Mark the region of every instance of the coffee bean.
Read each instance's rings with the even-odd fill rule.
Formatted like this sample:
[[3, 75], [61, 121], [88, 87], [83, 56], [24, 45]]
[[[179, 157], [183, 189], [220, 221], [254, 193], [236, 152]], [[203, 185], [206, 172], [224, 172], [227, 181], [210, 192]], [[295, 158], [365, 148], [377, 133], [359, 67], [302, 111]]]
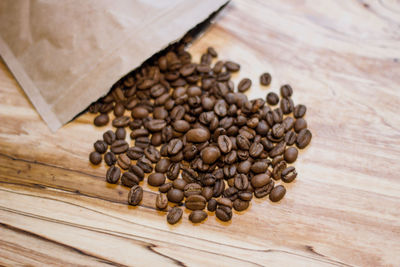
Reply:
[[237, 170], [239, 173], [243, 173], [245, 174], [249, 173], [250, 169], [252, 165], [251, 161], [247, 160], [240, 162], [237, 168]]
[[262, 198], [266, 196], [271, 192], [274, 187], [274, 183], [275, 184], [273, 180], [272, 179], [269, 183], [261, 187], [255, 189], [254, 192], [254, 196], [257, 198]]
[[305, 115], [306, 111], [307, 110], [305, 105], [299, 104], [294, 107], [294, 111], [293, 113], [295, 118], [301, 118]]
[[221, 156], [220, 151], [217, 147], [213, 146], [209, 146], [201, 150], [200, 154], [202, 159], [204, 163], [208, 164], [212, 164], [213, 163]]
[[95, 165], [97, 165], [101, 163], [102, 159], [102, 157], [100, 153], [96, 151], [94, 151], [90, 153], [89, 158], [90, 162]]
[[126, 136], [126, 132], [125, 128], [118, 128], [116, 131], [115, 136], [116, 134], [116, 139], [121, 140], [125, 140]]
[[279, 155], [275, 157], [274, 157], [272, 161], [272, 166], [274, 167], [280, 162], [284, 160], [284, 155]]
[[166, 183], [165, 183], [159, 187], [159, 191], [162, 193], [167, 193], [172, 187], [172, 183], [170, 182]]
[[292, 163], [296, 161], [298, 154], [298, 150], [294, 147], [290, 147], [286, 149], [284, 155], [285, 161], [288, 163]]
[[143, 189], [138, 185], [134, 185], [130, 190], [128, 196], [128, 202], [130, 205], [137, 206], [141, 201], [143, 197]]
[[143, 148], [143, 149], [150, 145], [150, 140], [147, 136], [145, 137], [140, 137], [136, 138], [135, 142], [135, 146]]
[[169, 180], [174, 180], [178, 177], [180, 170], [181, 166], [180, 163], [172, 162], [174, 163], [171, 163], [166, 174]]
[[284, 153], [286, 144], [284, 141], [282, 141], [276, 145], [269, 153], [269, 156], [272, 158], [278, 156], [278, 155], [282, 155]]
[[126, 153], [129, 158], [133, 160], [136, 160], [142, 157], [143, 157], [144, 153], [144, 149], [140, 147], [136, 147], [130, 147]]
[[131, 161], [129, 157], [125, 154], [121, 154], [118, 156], [117, 163], [122, 169], [127, 170], [129, 168]]
[[283, 120], [282, 124], [284, 127], [285, 132], [286, 132], [292, 129], [294, 125], [294, 121], [295, 122], [293, 118], [291, 117], [287, 117]]
[[116, 163], [117, 159], [114, 153], [110, 152], [108, 152], [104, 155], [104, 159], [107, 165], [110, 166], [114, 165]]
[[153, 146], [149, 146], [144, 149], [144, 153], [147, 158], [152, 162], [155, 163], [159, 161], [161, 157], [160, 152]]
[[274, 137], [279, 138], [283, 137], [285, 133], [285, 126], [282, 124], [279, 123], [275, 124], [272, 128], [272, 133]]
[[252, 143], [249, 149], [249, 154], [252, 158], [256, 158], [260, 156], [263, 151], [263, 147], [262, 144], [254, 142], [255, 143]]
[[161, 131], [162, 129], [166, 127], [166, 125], [167, 125], [165, 120], [155, 119], [153, 119], [145, 123], [145, 127], [152, 133]]
[[106, 181], [113, 184], [117, 183], [120, 177], [121, 172], [119, 168], [113, 165], [107, 170], [106, 177]]
[[275, 165], [272, 173], [273, 174], [273, 178], [276, 180], [282, 179], [281, 178], [281, 174], [284, 169], [286, 169], [287, 164], [286, 163], [285, 161], [281, 161]]
[[96, 117], [95, 117], [94, 121], [94, 125], [100, 127], [105, 125], [108, 124], [109, 120], [109, 116], [106, 114], [101, 114]]
[[274, 105], [278, 104], [279, 100], [279, 96], [275, 93], [273, 92], [271, 92], [267, 94], [266, 100], [269, 105]]
[[218, 55], [214, 48], [212, 47], [208, 47], [207, 49], [207, 53], [211, 55], [211, 56], [215, 58], [215, 57], [219, 56]]
[[251, 87], [252, 83], [250, 79], [246, 78], [245, 78], [241, 80], [238, 85], [238, 91], [244, 93], [242, 92], [246, 92]]
[[244, 201], [238, 198], [239, 199], [234, 200], [233, 203], [233, 208], [237, 211], [242, 211], [246, 210], [249, 206], [249, 202], [248, 201]]
[[249, 182], [248, 177], [244, 174], [237, 174], [235, 177], [234, 182], [234, 186], [239, 190], [244, 190], [248, 188]]
[[186, 198], [185, 205], [187, 209], [192, 210], [201, 210], [205, 208], [207, 202], [205, 198], [203, 196], [199, 195], [190, 195], [190, 196]]
[[240, 65], [234, 62], [230, 61], [226, 61], [224, 65], [225, 65], [226, 69], [231, 72], [236, 72], [240, 70]]
[[294, 128], [295, 132], [299, 133], [302, 130], [307, 128], [307, 124], [306, 120], [303, 119], [303, 118], [299, 118], [295, 121]]
[[184, 198], [184, 194], [182, 190], [174, 188], [173, 188], [169, 190], [167, 194], [167, 197], [170, 202], [176, 203], [180, 203]]
[[116, 117], [112, 122], [112, 125], [117, 128], [121, 127], [125, 127], [129, 124], [130, 120], [131, 119], [127, 116]]
[[224, 222], [231, 220], [232, 216], [232, 209], [226, 206], [221, 206], [216, 209], [216, 217], [220, 220]]
[[113, 142], [110, 149], [115, 154], [119, 154], [123, 153], [127, 151], [129, 147], [128, 143], [124, 140], [117, 140]]
[[283, 185], [279, 185], [275, 187], [274, 187], [270, 193], [269, 195], [269, 199], [273, 202], [277, 202], [283, 198], [286, 192], [286, 190], [284, 186]]
[[176, 120], [178, 121], [174, 121], [172, 125], [175, 130], [179, 132], [186, 132], [190, 129], [190, 125], [187, 121], [183, 120]]
[[94, 144], [94, 149], [101, 154], [105, 153], [108, 147], [107, 143], [101, 140], [97, 140]]
[[232, 142], [230, 138], [226, 135], [220, 135], [218, 138], [218, 145], [221, 152], [227, 154], [225, 153], [229, 153], [232, 149]]
[[168, 151], [169, 155], [175, 155], [179, 153], [183, 148], [183, 143], [180, 139], [176, 138], [174, 139], [172, 139], [168, 144]]
[[251, 200], [253, 195], [252, 194], [251, 192], [246, 191], [242, 191], [237, 193], [239, 198], [244, 201], [249, 201]]
[[122, 174], [121, 181], [122, 185], [126, 186], [127, 187], [132, 187], [139, 184], [140, 180], [134, 173], [127, 171], [129, 172], [125, 172]]
[[263, 73], [260, 77], [260, 84], [267, 86], [270, 85], [272, 79], [270, 74], [268, 73]]
[[207, 129], [201, 128], [195, 128], [197, 129], [192, 129], [187, 132], [186, 135], [186, 140], [189, 142], [199, 143], [207, 141], [210, 139], [210, 133]]
[[294, 167], [293, 166], [289, 166], [291, 167], [287, 167], [284, 171], [283, 169], [281, 176], [282, 181], [287, 182], [285, 183], [289, 183], [291, 182], [297, 177], [297, 173]]
[[151, 173], [153, 169], [152, 164], [152, 162], [145, 157], [140, 158], [137, 162], [136, 165], [142, 169], [145, 173]]
[[188, 197], [192, 195], [201, 195], [203, 189], [201, 185], [196, 183], [188, 183], [190, 184], [186, 184], [184, 188], [184, 193], [185, 197]]
[[211, 212], [214, 212], [216, 210], [217, 206], [217, 201], [213, 198], [209, 200], [208, 201], [207, 206], [207, 210]]
[[243, 150], [249, 150], [250, 146], [250, 141], [244, 136], [240, 134], [236, 137], [236, 141], [238, 148], [239, 148]]
[[187, 182], [185, 180], [181, 179], [178, 179], [174, 180], [172, 184], [173, 184], [173, 187], [182, 191], [183, 191], [185, 187], [187, 184]]
[[172, 225], [177, 223], [181, 218], [183, 213], [182, 209], [178, 207], [174, 207], [168, 212], [167, 217], [167, 222]]
[[160, 185], [164, 184], [165, 180], [166, 179], [164, 174], [162, 173], [153, 173], [149, 175], [147, 180], [149, 185], [159, 187], [157, 186], [162, 186]]
[[270, 162], [268, 161], [263, 160], [255, 162], [251, 165], [250, 171], [251, 170], [253, 173], [258, 174], [263, 173], [267, 171], [268, 167], [270, 164]]
[[222, 100], [218, 100], [214, 107], [214, 110], [215, 114], [221, 117], [223, 117], [227, 115], [227, 109], [228, 109], [227, 105], [225, 101], [221, 99]]
[[293, 90], [290, 85], [286, 84], [288, 85], [283, 85], [280, 89], [281, 96], [284, 98], [290, 97], [293, 93]]
[[136, 107], [133, 109], [132, 110], [131, 114], [132, 118], [137, 119], [142, 119], [148, 117], [149, 113], [148, 110], [143, 107]]
[[284, 140], [288, 146], [293, 145], [296, 141], [297, 137], [295, 132], [291, 131], [288, 131], [285, 135]]
[[160, 193], [160, 194], [157, 195], [155, 205], [157, 209], [162, 210], [166, 209], [168, 205], [168, 200], [165, 194]]
[[254, 188], [258, 188], [263, 186], [267, 184], [271, 181], [271, 177], [266, 173], [261, 173], [263, 174], [258, 174], [252, 177], [251, 180], [251, 184]]
[[131, 172], [136, 175], [139, 179], [140, 181], [144, 179], [144, 172], [139, 166], [135, 165], [130, 165], [129, 170]]
[[161, 161], [158, 161], [155, 167], [155, 171], [161, 173], [166, 173], [170, 164], [170, 160], [165, 158], [161, 159], [159, 160]]
[[290, 98], [283, 98], [281, 101], [280, 106], [282, 110], [283, 114], [291, 114], [289, 113], [293, 112], [294, 106], [293, 100]]
[[210, 186], [205, 186], [207, 187], [203, 187], [201, 195], [205, 198], [206, 198], [207, 201], [211, 199], [213, 195], [213, 188]]
[[114, 132], [111, 130], [106, 131], [103, 135], [103, 140], [109, 145], [110, 145], [116, 140], [116, 136]]
[[297, 136], [296, 143], [297, 147], [301, 149], [305, 148], [310, 142], [312, 137], [312, 136], [311, 132], [307, 129], [304, 129], [300, 131]]
[[217, 204], [220, 206], [225, 206], [231, 208], [232, 208], [233, 203], [232, 202], [229, 198], [224, 198], [226, 197], [217, 199]]
[[201, 210], [194, 210], [196, 211], [192, 211], [189, 216], [189, 220], [194, 223], [199, 223], [205, 220], [207, 217], [208, 216], [206, 212]]

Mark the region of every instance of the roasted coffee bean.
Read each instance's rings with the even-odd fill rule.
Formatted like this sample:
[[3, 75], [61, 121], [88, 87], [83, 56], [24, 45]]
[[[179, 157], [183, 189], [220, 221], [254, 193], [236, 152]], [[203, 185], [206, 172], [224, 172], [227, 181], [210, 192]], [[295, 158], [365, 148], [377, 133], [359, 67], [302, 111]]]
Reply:
[[129, 158], [133, 160], [136, 160], [142, 157], [143, 157], [144, 153], [144, 149], [140, 147], [136, 147], [130, 147], [126, 153]]
[[137, 206], [141, 201], [143, 197], [143, 189], [138, 185], [134, 185], [130, 190], [128, 196], [128, 202], [130, 205]]
[[142, 119], [148, 117], [149, 113], [147, 109], [143, 107], [139, 106], [141, 107], [137, 107], [133, 108], [131, 114], [132, 118], [137, 119]]
[[301, 118], [305, 115], [306, 111], [307, 110], [305, 105], [299, 104], [294, 107], [294, 111], [293, 114], [295, 118]]
[[158, 132], [162, 130], [166, 127], [167, 124], [165, 120], [155, 119], [153, 119], [144, 124], [145, 126], [150, 132], [155, 133], [153, 132]]
[[94, 151], [90, 153], [89, 158], [90, 162], [95, 165], [97, 165], [101, 163], [102, 159], [102, 157], [100, 153], [96, 151]]
[[160, 193], [160, 194], [157, 195], [155, 205], [157, 209], [162, 210], [166, 209], [168, 205], [168, 200], [165, 194]]
[[177, 120], [173, 122], [172, 125], [174, 129], [175, 130], [179, 132], [186, 132], [190, 129], [190, 125], [187, 121], [183, 120]]
[[285, 147], [286, 145], [285, 141], [282, 141], [276, 145], [269, 153], [269, 156], [272, 158], [277, 157], [275, 156], [282, 155], [285, 151]]
[[173, 184], [173, 187], [182, 191], [183, 191], [185, 187], [187, 184], [187, 182], [185, 180], [181, 179], [178, 179], [174, 180], [172, 184]]
[[281, 176], [282, 181], [287, 182], [285, 183], [289, 183], [291, 182], [297, 177], [297, 173], [294, 167], [293, 166], [289, 166], [291, 167], [287, 167], [284, 171], [283, 169]]
[[231, 208], [232, 208], [233, 203], [232, 202], [229, 198], [226, 198], [225, 197], [217, 199], [217, 202], [218, 206], [225, 206]]
[[298, 154], [298, 150], [294, 147], [290, 147], [286, 149], [284, 154], [284, 158], [287, 163], [292, 163], [296, 161]]
[[283, 125], [286, 132], [292, 129], [294, 125], [294, 121], [295, 122], [293, 118], [291, 117], [287, 117], [283, 120], [282, 125]]
[[184, 193], [185, 197], [188, 197], [192, 195], [201, 195], [203, 187], [199, 184], [195, 183], [188, 183], [190, 184], [186, 184], [184, 188]]
[[138, 129], [141, 127], [142, 127], [143, 123], [143, 121], [138, 119], [134, 120], [129, 122], [129, 127], [131, 130]]
[[226, 206], [221, 206], [216, 209], [216, 213], [215, 214], [218, 219], [224, 222], [231, 220], [232, 216], [232, 209]]
[[245, 190], [248, 186], [249, 182], [248, 177], [244, 174], [237, 174], [235, 177], [234, 182], [234, 186], [239, 190]]
[[211, 55], [211, 56], [215, 58], [215, 57], [219, 56], [218, 55], [216, 51], [213, 47], [208, 47], [207, 49], [207, 53]]
[[263, 174], [258, 174], [252, 177], [251, 180], [251, 184], [254, 188], [258, 188], [263, 186], [267, 184], [271, 181], [271, 177], [266, 173], [261, 173]]
[[221, 100], [223, 99], [219, 100], [218, 100], [214, 107], [214, 110], [215, 114], [221, 117], [225, 117], [227, 114], [227, 110], [228, 108], [226, 103], [225, 100]]
[[111, 130], [106, 131], [103, 135], [103, 140], [109, 145], [110, 145], [116, 140], [116, 136], [114, 132]]
[[142, 137], [140, 137], [136, 138], [135, 142], [135, 146], [143, 148], [143, 149], [149, 146], [150, 144], [150, 139], [146, 136]]
[[286, 190], [284, 186], [283, 185], [279, 185], [275, 187], [274, 187], [270, 193], [269, 195], [269, 199], [273, 202], [277, 202], [283, 198], [286, 192]]
[[238, 198], [239, 199], [234, 200], [233, 203], [233, 208], [237, 211], [242, 211], [246, 210], [249, 206], [249, 202], [248, 201], [244, 201]]
[[181, 208], [178, 207], [174, 207], [168, 212], [167, 217], [167, 222], [172, 225], [177, 223], [181, 219], [183, 212]]
[[205, 164], [211, 164], [218, 160], [221, 154], [219, 148], [218, 148], [214, 146], [209, 146], [201, 150], [200, 154], [202, 159]]
[[94, 121], [94, 125], [100, 127], [105, 125], [108, 124], [109, 120], [109, 116], [106, 114], [101, 114], [96, 117], [95, 117]]
[[182, 66], [179, 71], [180, 71], [180, 74], [185, 77], [190, 75], [193, 74], [196, 69], [196, 65], [194, 64], [187, 64], [183, 66]]
[[168, 151], [169, 155], [175, 155], [179, 153], [183, 148], [183, 143], [180, 139], [176, 138], [174, 139], [172, 139], [168, 144]]
[[218, 145], [221, 152], [227, 154], [225, 153], [229, 153], [232, 149], [232, 142], [230, 138], [226, 135], [220, 135], [218, 138]]
[[207, 187], [203, 187], [201, 195], [206, 198], [207, 201], [211, 199], [213, 195], [213, 188], [210, 186], [205, 186]]
[[267, 94], [266, 100], [269, 105], [275, 105], [279, 103], [279, 97], [276, 93], [272, 92], [271, 92]]
[[162, 193], [167, 193], [172, 187], [172, 183], [170, 182], [166, 183], [165, 183], [159, 187], [159, 191]]
[[250, 201], [252, 199], [253, 195], [251, 192], [247, 191], [241, 191], [237, 193], [239, 198], [244, 201]]
[[280, 162], [284, 160], [284, 155], [279, 155], [275, 157], [274, 157], [272, 161], [272, 166], [274, 167]]
[[239, 149], [245, 150], [249, 150], [250, 146], [250, 141], [244, 136], [240, 134], [236, 137], [236, 142]]
[[259, 160], [261, 161], [257, 161], [252, 164], [250, 169], [253, 173], [257, 174], [264, 173], [267, 171], [268, 167], [270, 164], [269, 160]]
[[286, 84], [287, 85], [283, 85], [280, 89], [281, 96], [284, 98], [288, 98], [288, 97], [292, 96], [293, 92], [293, 90], [290, 85]]
[[170, 202], [176, 203], [180, 203], [184, 198], [184, 194], [182, 190], [174, 188], [173, 188], [169, 190], [167, 194], [167, 197]]
[[156, 132], [158, 133], [153, 133], [151, 137], [151, 140], [150, 141], [152, 145], [156, 147], [161, 145], [162, 143], [162, 136], [161, 132]]
[[262, 198], [268, 195], [274, 187], [274, 183], [275, 184], [273, 180], [272, 179], [269, 183], [261, 187], [255, 189], [254, 192], [254, 196], [257, 198]]
[[139, 184], [140, 180], [136, 175], [131, 172], [125, 172], [122, 174], [121, 181], [122, 185], [126, 186], [127, 187], [131, 187], [135, 185]]
[[124, 140], [117, 140], [113, 142], [110, 149], [115, 154], [119, 154], [123, 153], [127, 151], [129, 147], [128, 143]]
[[113, 165], [107, 170], [106, 177], [106, 181], [113, 184], [117, 183], [120, 177], [121, 173], [120, 169], [117, 167]]
[[203, 221], [207, 218], [208, 214], [205, 211], [201, 210], [195, 210], [191, 212], [189, 216], [189, 220], [194, 223], [199, 223]]
[[245, 150], [238, 150], [237, 155], [238, 158], [243, 161], [248, 159], [249, 157], [249, 152]]
[[152, 162], [155, 163], [159, 161], [161, 157], [160, 152], [153, 146], [149, 146], [144, 149], [144, 153], [147, 158]]
[[125, 140], [126, 136], [126, 132], [125, 128], [117, 128], [116, 133], [115, 131], [116, 139], [121, 140]]
[[187, 209], [192, 210], [203, 210], [205, 207], [207, 202], [205, 198], [201, 195], [190, 195], [190, 196], [186, 198], [185, 205]]
[[136, 129], [132, 130], [131, 134], [130, 135], [131, 139], [135, 139], [141, 137], [147, 137], [149, 136], [149, 132], [148, 130], [143, 128], [138, 128], [140, 129]]
[[295, 132], [291, 131], [288, 131], [285, 135], [284, 140], [288, 146], [289, 146], [293, 145], [296, 141], [297, 137]]
[[256, 158], [260, 156], [263, 151], [263, 145], [259, 143], [253, 142], [255, 143], [252, 143], [249, 149], [249, 154], [252, 158]]
[[127, 170], [129, 168], [131, 161], [129, 157], [125, 154], [121, 154], [118, 156], [117, 163], [122, 169]]
[[231, 72], [236, 72], [240, 70], [240, 65], [234, 62], [230, 61], [226, 61], [224, 65], [225, 65], [226, 69]]
[[149, 175], [147, 181], [149, 185], [158, 187], [165, 183], [165, 179], [166, 179], [164, 174], [162, 173], [153, 173]]
[[301, 149], [305, 148], [310, 142], [312, 137], [312, 136], [311, 132], [307, 129], [304, 129], [300, 131], [297, 136], [296, 143], [297, 147]]
[[187, 132], [186, 135], [186, 139], [188, 142], [201, 143], [209, 140], [210, 138], [210, 133], [207, 129], [201, 128], [195, 128], [197, 129], [192, 129]]
[[251, 169], [252, 164], [250, 160], [246, 160], [244, 161], [243, 161], [238, 164], [237, 171], [240, 173], [246, 174], [250, 172], [250, 167]]
[[259, 122], [259, 119], [256, 117], [252, 117], [254, 118], [250, 118], [247, 122], [246, 125], [251, 128], [256, 128]]
[[168, 111], [164, 108], [166, 107], [155, 107], [153, 111], [153, 117], [154, 119], [158, 119], [165, 120], [168, 116]]
[[101, 154], [105, 153], [108, 147], [107, 143], [101, 140], [97, 140], [94, 144], [94, 149]]
[[306, 120], [303, 119], [303, 118], [299, 118], [295, 120], [294, 128], [295, 132], [299, 133], [302, 130], [307, 128], [307, 124]]
[[214, 197], [218, 197], [222, 194], [225, 189], [225, 185], [224, 181], [220, 179], [221, 180], [216, 180], [216, 181], [213, 188], [213, 195]]
[[171, 163], [166, 174], [169, 180], [175, 180], [178, 176], [180, 171], [181, 165], [182, 164], [174, 162], [172, 163]]
[[151, 173], [153, 169], [151, 161], [146, 158], [147, 157], [143, 157], [141, 158], [137, 161], [136, 165], [142, 169], [145, 173]]
[[251, 87], [252, 83], [250, 79], [246, 78], [245, 78], [241, 80], [238, 85], [238, 91], [244, 93], [242, 92], [246, 92]]
[[260, 84], [267, 86], [270, 85], [272, 79], [270, 74], [268, 73], [263, 73], [260, 77]]
[[285, 133], [285, 126], [284, 126], [282, 122], [282, 124], [278, 123], [276, 123], [272, 128], [272, 133], [274, 137], [279, 138], [283, 137]]
[[237, 171], [237, 169], [236, 165], [225, 165], [223, 169], [225, 178], [227, 179], [232, 178], [236, 175]]
[[168, 168], [170, 164], [170, 160], [165, 158], [161, 159], [157, 162], [157, 163], [155, 167], [155, 171], [161, 173], [166, 173], [168, 170]]
[[292, 99], [290, 98], [285, 98], [281, 99], [280, 107], [281, 107], [283, 114], [290, 114], [294, 109], [294, 104]]
[[130, 165], [129, 170], [131, 172], [136, 175], [139, 179], [141, 182], [144, 178], [144, 172], [139, 166], [135, 165]]
[[129, 124], [130, 118], [127, 116], [123, 116], [115, 118], [112, 122], [113, 127], [119, 128], [120, 127], [125, 127]]
[[114, 165], [116, 163], [117, 159], [114, 153], [110, 152], [108, 152], [104, 155], [104, 159], [107, 165], [110, 166]]
[[280, 161], [279, 163], [275, 165], [272, 173], [273, 174], [273, 178], [276, 180], [277, 180], [281, 179], [281, 175], [283, 170], [286, 169], [287, 165], [285, 161]]
[[216, 210], [217, 206], [217, 201], [213, 198], [209, 200], [208, 201], [207, 206], [207, 210], [211, 212], [214, 212]]

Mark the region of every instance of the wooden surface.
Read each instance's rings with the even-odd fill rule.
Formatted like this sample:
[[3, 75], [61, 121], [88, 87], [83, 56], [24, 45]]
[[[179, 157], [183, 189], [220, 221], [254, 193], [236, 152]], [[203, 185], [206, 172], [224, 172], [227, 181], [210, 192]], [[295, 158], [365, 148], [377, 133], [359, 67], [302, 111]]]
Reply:
[[[235, 78], [249, 77], [254, 80], [249, 96], [264, 97], [268, 91], [278, 91], [280, 84], [289, 83], [295, 88], [294, 101], [308, 105], [307, 120], [314, 137], [309, 148], [301, 152], [295, 165], [299, 174], [298, 179], [287, 187], [287, 194], [280, 203], [272, 204], [268, 199], [254, 200], [248, 210], [239, 215], [235, 212], [232, 222], [223, 224], [211, 216], [202, 224], [194, 225], [187, 220], [188, 212], [177, 226], [168, 226], [163, 212], [154, 210], [155, 191], [145, 187], [144, 201], [139, 208], [126, 205], [128, 189], [105, 183], [105, 166], [93, 167], [87, 161], [93, 142], [101, 137], [104, 128], [98, 129], [92, 125], [93, 115], [85, 114], [52, 135], [38, 115], [4, 64], [0, 62], [0, 265], [102, 265], [167, 266], [171, 265], [268, 266], [399, 266], [400, 260], [400, 59], [400, 3], [396, 1], [293, 1], [233, 1], [215, 23], [190, 49], [197, 60], [208, 45], [214, 45], [222, 59], [233, 59], [241, 64], [241, 71]], [[273, 81], [269, 89], [258, 86], [258, 76], [265, 71], [272, 73]]]

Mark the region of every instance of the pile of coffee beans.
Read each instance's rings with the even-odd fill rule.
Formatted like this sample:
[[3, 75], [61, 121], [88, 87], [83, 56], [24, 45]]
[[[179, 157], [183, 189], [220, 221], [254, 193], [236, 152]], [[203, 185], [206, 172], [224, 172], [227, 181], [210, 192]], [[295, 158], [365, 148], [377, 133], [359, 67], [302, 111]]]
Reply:
[[[184, 44], [180, 44], [161, 54], [119, 82], [109, 94], [89, 107], [90, 113], [99, 113], [94, 120], [95, 125], [100, 127], [109, 124], [111, 112], [115, 117], [111, 122], [116, 131], [108, 130], [103, 135], [103, 139], [94, 142], [94, 150], [89, 157], [91, 163], [96, 165], [101, 163], [103, 159], [109, 167], [106, 174], [106, 182], [114, 184], [119, 182], [124, 186], [129, 187], [128, 204], [137, 206], [143, 198], [142, 182], [146, 177], [148, 185], [158, 187], [159, 193], [155, 200], [155, 207], [162, 211], [167, 211], [167, 223], [174, 224], [181, 220], [183, 206], [190, 210], [189, 220], [195, 224], [205, 220], [209, 214], [205, 210], [213, 212], [220, 221], [229, 221], [232, 217], [232, 210], [241, 211], [247, 209], [253, 197], [260, 198], [268, 196], [273, 203], [283, 199], [286, 192], [284, 184], [292, 182], [297, 176], [295, 167], [287, 165], [296, 161], [299, 149], [303, 149], [310, 143], [312, 136], [305, 119], [306, 107], [301, 104], [295, 105], [292, 99], [293, 90], [290, 85], [283, 85], [280, 89], [280, 95], [270, 91], [266, 97], [249, 100], [244, 93], [252, 87], [252, 81], [247, 78], [241, 80], [236, 89], [231, 79], [231, 74], [240, 71], [240, 65], [232, 61], [217, 60], [217, 52], [210, 46], [201, 57], [200, 63], [193, 63], [191, 55], [185, 50]], [[260, 86], [269, 86], [271, 82], [271, 74], [263, 73], [260, 77]]]

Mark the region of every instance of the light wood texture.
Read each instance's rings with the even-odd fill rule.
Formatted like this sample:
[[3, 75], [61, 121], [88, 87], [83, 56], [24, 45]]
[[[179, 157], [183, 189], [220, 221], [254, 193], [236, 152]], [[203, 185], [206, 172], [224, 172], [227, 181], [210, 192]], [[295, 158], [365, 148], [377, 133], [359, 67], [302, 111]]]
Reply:
[[[287, 187], [287, 194], [280, 203], [272, 204], [268, 199], [254, 200], [248, 210], [239, 215], [236, 211], [231, 223], [220, 223], [213, 214], [203, 224], [193, 225], [187, 220], [188, 212], [176, 227], [166, 224], [165, 213], [154, 210], [155, 190], [146, 186], [144, 199], [139, 208], [126, 205], [128, 189], [104, 182], [105, 166], [93, 167], [87, 161], [93, 142], [101, 137], [106, 128], [96, 128], [92, 125], [93, 115], [85, 114], [52, 135], [3, 63], [0, 63], [0, 265], [106, 265], [167, 266], [172, 265], [207, 266], [400, 266], [400, 115], [400, 3], [396, 1], [233, 1], [216, 22], [190, 49], [197, 61], [208, 45], [214, 45], [221, 59], [233, 59], [241, 64], [241, 70], [234, 80], [249, 77], [254, 81], [249, 97], [264, 97], [269, 90], [277, 92], [280, 85], [290, 83], [295, 90], [293, 100], [308, 106], [306, 118], [314, 136], [310, 146], [301, 152], [295, 165], [299, 174], [298, 179]], [[272, 73], [273, 81], [270, 87], [259, 87], [258, 76], [265, 71]]]

